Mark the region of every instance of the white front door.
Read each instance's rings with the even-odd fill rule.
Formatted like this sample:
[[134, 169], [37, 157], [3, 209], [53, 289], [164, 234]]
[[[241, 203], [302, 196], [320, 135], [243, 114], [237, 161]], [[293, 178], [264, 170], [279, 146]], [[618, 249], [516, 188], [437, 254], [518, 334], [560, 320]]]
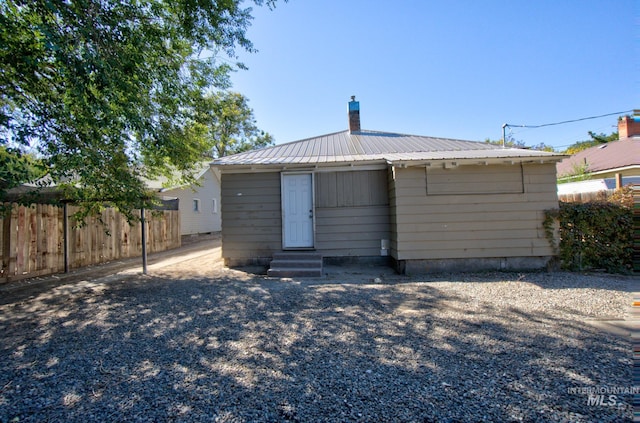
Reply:
[[309, 248], [314, 247], [314, 232], [313, 217], [314, 213], [313, 202], [313, 177], [311, 173], [304, 173], [302, 174], [282, 174], [282, 209], [283, 231], [283, 248]]

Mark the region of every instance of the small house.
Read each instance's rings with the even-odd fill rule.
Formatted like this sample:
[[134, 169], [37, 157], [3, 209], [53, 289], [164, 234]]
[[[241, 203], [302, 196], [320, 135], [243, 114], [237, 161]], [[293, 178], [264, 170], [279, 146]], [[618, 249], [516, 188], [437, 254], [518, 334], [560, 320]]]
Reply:
[[599, 187], [603, 190], [621, 187], [630, 184], [637, 183], [640, 176], [640, 118], [625, 116], [618, 121], [618, 128], [619, 140], [591, 147], [570, 156], [558, 163], [557, 172], [562, 182], [558, 187], [560, 193], [597, 192]]
[[360, 129], [360, 103], [353, 98], [348, 104], [348, 130], [219, 158], [211, 164], [221, 172], [222, 251], [225, 265], [232, 267], [253, 264], [269, 264], [275, 254], [285, 251], [313, 251], [323, 257], [325, 262], [387, 262], [403, 273], [457, 270], [541, 268], [546, 266], [553, 253], [543, 227], [544, 210], [558, 207], [556, 188], [556, 163], [565, 156], [554, 153], [502, 147], [480, 142], [366, 130]]
[[149, 188], [156, 192], [160, 199], [165, 201], [178, 200], [180, 215], [181, 235], [192, 235], [216, 232], [220, 232], [221, 228], [220, 197], [220, 185], [219, 176], [207, 161], [198, 170], [194, 175], [197, 184], [192, 184], [177, 186], [167, 186], [165, 178], [146, 182]]

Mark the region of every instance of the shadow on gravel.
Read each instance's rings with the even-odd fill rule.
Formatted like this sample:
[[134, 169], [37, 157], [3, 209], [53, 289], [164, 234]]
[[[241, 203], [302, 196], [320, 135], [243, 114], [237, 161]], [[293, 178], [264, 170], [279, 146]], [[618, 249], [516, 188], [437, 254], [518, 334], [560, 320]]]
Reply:
[[474, 283], [492, 283], [502, 280], [526, 282], [534, 284], [544, 289], [591, 289], [612, 290], [631, 293], [640, 291], [640, 279], [634, 275], [618, 275], [603, 273], [580, 273], [559, 271], [557, 272], [535, 271], [523, 273], [505, 271], [505, 272], [488, 271], [473, 273], [454, 273], [430, 274], [408, 277], [404, 277], [406, 281], [443, 282], [454, 281], [463, 283], [467, 282]]
[[223, 422], [350, 421], [617, 421], [631, 418], [631, 395], [617, 395], [615, 405], [590, 404], [587, 395], [570, 393], [573, 388], [628, 386], [631, 379], [631, 344], [579, 323], [545, 313], [475, 302], [420, 283], [376, 284], [337, 284], [284, 282], [232, 273], [221, 279], [130, 278], [121, 282], [64, 287], [0, 307], [0, 421], [219, 421]]
[[538, 273], [529, 273], [521, 280], [535, 284], [542, 288], [549, 289], [583, 289], [612, 290], [630, 293], [636, 292], [640, 290], [640, 280], [637, 276], [627, 275], [620, 275], [593, 273], [551, 272], [542, 272]]

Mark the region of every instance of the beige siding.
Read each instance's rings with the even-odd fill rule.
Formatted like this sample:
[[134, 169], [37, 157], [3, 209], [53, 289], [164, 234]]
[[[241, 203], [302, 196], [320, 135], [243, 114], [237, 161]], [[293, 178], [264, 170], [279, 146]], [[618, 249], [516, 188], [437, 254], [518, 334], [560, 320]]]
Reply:
[[[208, 169], [199, 179], [200, 186], [194, 185], [187, 187], [163, 191], [162, 195], [166, 198], [179, 198], [180, 219], [182, 235], [215, 232], [219, 232], [221, 228], [220, 199], [220, 183], [212, 170]], [[199, 209], [196, 211], [193, 204], [196, 199], [199, 201]]]
[[316, 212], [316, 249], [326, 257], [365, 256], [380, 256], [381, 239], [389, 239], [390, 233], [387, 178], [387, 169], [383, 170], [371, 170], [319, 173], [315, 174]]
[[228, 264], [238, 261], [272, 257], [272, 252], [281, 250], [282, 246], [281, 221], [280, 172], [270, 173], [222, 174], [222, 198], [221, 202], [222, 220], [222, 256]]
[[398, 181], [396, 178], [396, 171], [393, 167], [388, 173], [388, 187], [389, 205], [390, 227], [390, 242], [389, 247], [390, 249], [389, 254], [396, 259], [398, 258], [398, 248], [397, 239], [398, 235], [397, 230], [398, 219], [397, 212], [397, 193], [399, 186], [403, 186], [403, 181]]
[[[317, 251], [328, 257], [357, 256], [380, 256], [381, 239], [389, 239], [389, 215], [386, 170], [315, 173], [315, 246]], [[222, 256], [230, 264], [257, 259], [267, 259], [282, 248], [280, 172], [249, 174], [222, 174], [222, 233], [223, 239]]]
[[327, 257], [358, 256], [380, 256], [381, 239], [389, 239], [389, 211], [388, 206], [370, 206], [364, 207], [316, 208], [316, 244], [317, 250]]
[[[438, 195], [429, 194], [427, 188], [428, 172], [425, 167], [396, 169], [392, 172], [382, 171], [359, 171], [315, 173], [315, 248], [326, 257], [357, 256], [379, 256], [381, 239], [390, 239], [391, 255], [400, 260], [549, 256], [551, 252], [542, 227], [544, 210], [557, 207], [555, 184], [555, 168], [553, 164], [463, 166], [446, 170], [450, 186], [441, 177]], [[282, 248], [280, 182], [280, 172], [249, 174], [222, 174], [222, 206], [223, 258], [236, 260], [267, 258]], [[474, 183], [474, 193], [464, 194], [459, 187], [467, 178]], [[503, 192], [496, 192], [496, 181], [503, 181]], [[510, 186], [510, 177], [518, 183]], [[519, 192], [513, 192], [517, 184]]]
[[[544, 210], [557, 207], [554, 164], [466, 166], [440, 171], [449, 173], [447, 178], [440, 178], [437, 195], [428, 195], [427, 185], [431, 171], [424, 168], [395, 169], [395, 176], [390, 191], [391, 210], [395, 215], [393, 222], [397, 227], [392, 235], [392, 255], [399, 260], [507, 257], [530, 257], [547, 256], [552, 254], [542, 226]], [[512, 193], [515, 185], [503, 184], [504, 193], [496, 193], [495, 181], [506, 181], [505, 176], [516, 176], [521, 193]], [[461, 186], [467, 177], [475, 193], [461, 194], [468, 189]], [[451, 181], [448, 188], [444, 179]]]
[[427, 167], [426, 176], [427, 186], [426, 191], [428, 195], [473, 194], [512, 193], [523, 193], [523, 180], [522, 169], [520, 165], [513, 165], [511, 166], [499, 166], [500, 171], [496, 171], [496, 166], [464, 166], [459, 168], [445, 169], [439, 166]]

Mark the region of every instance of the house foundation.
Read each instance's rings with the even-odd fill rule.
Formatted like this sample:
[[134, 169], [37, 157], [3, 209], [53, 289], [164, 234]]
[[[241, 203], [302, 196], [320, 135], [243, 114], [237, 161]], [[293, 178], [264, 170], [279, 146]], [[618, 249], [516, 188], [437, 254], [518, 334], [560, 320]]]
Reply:
[[430, 273], [459, 272], [492, 271], [515, 271], [548, 270], [553, 258], [552, 256], [544, 256], [540, 257], [518, 257], [484, 258], [444, 259], [399, 260], [393, 260], [393, 266], [398, 273], [408, 275]]

